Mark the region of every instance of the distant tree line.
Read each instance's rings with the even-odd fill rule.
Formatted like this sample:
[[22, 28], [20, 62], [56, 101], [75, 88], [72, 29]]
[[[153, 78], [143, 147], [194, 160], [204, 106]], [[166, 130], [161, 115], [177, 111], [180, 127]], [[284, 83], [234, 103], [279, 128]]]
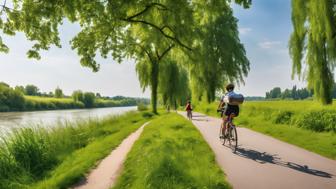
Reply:
[[63, 91], [58, 86], [54, 92], [44, 93], [40, 92], [39, 88], [34, 85], [21, 86], [17, 86], [13, 88], [4, 82], [0, 82], [0, 112], [9, 111], [27, 111], [40, 110], [63, 109], [85, 108], [102, 107], [132, 106], [134, 106], [140, 103], [145, 104], [150, 104], [149, 99], [139, 98], [135, 98], [119, 96], [113, 97], [103, 97], [98, 93], [88, 92], [84, 92], [77, 90], [72, 93], [71, 97], [64, 95]]
[[[266, 99], [289, 99], [300, 100], [309, 98], [314, 96], [314, 90], [311, 90], [307, 88], [303, 88], [299, 89], [295, 86], [294, 85], [292, 89], [287, 89], [283, 90], [282, 91], [280, 87], [276, 87], [271, 90], [268, 92], [266, 92]], [[336, 84], [334, 84], [332, 95], [333, 98], [336, 98]]]
[[247, 101], [261, 101], [265, 100], [265, 97], [257, 96], [246, 96], [245, 99]]

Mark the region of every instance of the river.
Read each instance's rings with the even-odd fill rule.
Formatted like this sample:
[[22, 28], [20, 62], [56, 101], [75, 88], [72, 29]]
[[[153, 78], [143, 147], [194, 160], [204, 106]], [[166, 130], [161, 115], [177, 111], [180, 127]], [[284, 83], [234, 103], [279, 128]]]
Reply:
[[60, 110], [39, 111], [27, 112], [10, 112], [0, 113], [0, 132], [4, 132], [9, 131], [15, 128], [27, 127], [32, 126], [39, 126], [43, 127], [44, 126], [48, 127], [54, 125], [58, 123], [71, 122], [92, 118], [102, 118], [108, 115], [116, 115], [124, 113], [132, 110], [136, 110], [135, 106], [131, 107], [116, 107], [104, 108], [82, 109]]

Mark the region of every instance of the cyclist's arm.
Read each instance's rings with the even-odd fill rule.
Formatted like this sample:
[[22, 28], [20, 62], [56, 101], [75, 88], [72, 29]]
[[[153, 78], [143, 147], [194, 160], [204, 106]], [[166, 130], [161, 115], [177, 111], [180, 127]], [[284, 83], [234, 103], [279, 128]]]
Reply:
[[224, 105], [225, 104], [223, 100], [221, 100], [219, 104], [217, 109], [220, 110]]

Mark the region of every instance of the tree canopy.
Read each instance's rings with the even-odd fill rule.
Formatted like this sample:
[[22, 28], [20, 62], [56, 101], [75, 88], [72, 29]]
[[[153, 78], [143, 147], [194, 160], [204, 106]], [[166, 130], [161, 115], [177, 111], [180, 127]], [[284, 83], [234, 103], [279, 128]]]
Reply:
[[[289, 49], [293, 62], [293, 76], [296, 75], [301, 76], [308, 81], [309, 88], [313, 88], [315, 96], [324, 104], [332, 104], [332, 92], [334, 81], [334, 69], [336, 65], [336, 1], [332, 0], [292, 0], [292, 21], [294, 29], [289, 42]], [[305, 59], [307, 69], [304, 73], [302, 60]]]
[[[230, 6], [231, 0], [157, 0], [153, 1], [133, 0], [109, 0], [103, 1], [59, 0], [47, 1], [13, 0], [11, 9], [5, 4], [0, 14], [0, 29], [4, 34], [13, 35], [17, 32], [24, 32], [27, 38], [35, 43], [27, 53], [29, 58], [40, 58], [40, 51], [49, 49], [52, 44], [61, 48], [59, 33], [59, 27], [65, 19], [80, 24], [81, 30], [70, 42], [72, 47], [79, 54], [81, 65], [89, 67], [94, 71], [99, 71], [99, 63], [94, 59], [99, 55], [106, 59], [110, 57], [120, 62], [127, 58], [135, 59], [137, 63], [137, 71], [142, 88], [151, 87], [153, 110], [156, 111], [157, 96], [159, 91], [164, 94], [171, 89], [164, 89], [165, 86], [159, 86], [164, 80], [158, 78], [169, 77], [170, 72], [160, 71], [160, 64], [168, 64], [164, 69], [175, 69], [173, 62], [180, 61], [182, 56], [184, 61], [173, 73], [186, 74], [190, 72], [191, 80], [193, 80], [193, 92], [205, 93], [210, 101], [214, 100], [215, 92], [222, 87], [224, 82], [241, 82], [249, 69], [249, 63], [245, 54], [245, 50], [238, 37], [237, 21], [234, 17]], [[248, 9], [252, 0], [235, 0], [234, 2]], [[0, 51], [8, 52], [8, 47], [0, 40]], [[174, 57], [176, 60], [163, 60], [167, 57]], [[189, 74], [180, 78], [189, 78]]]
[[200, 88], [204, 90], [197, 95], [200, 96], [205, 92], [208, 102], [214, 101], [216, 92], [217, 91], [224, 88], [224, 82], [235, 82], [239, 84], [247, 74], [249, 70], [249, 62], [246, 56], [245, 49], [238, 36], [239, 32], [238, 33], [237, 19], [233, 16], [233, 12], [229, 4], [219, 1], [215, 1], [198, 8], [205, 9], [205, 11], [199, 11], [199, 14], [194, 17], [201, 23], [198, 29], [199, 37], [197, 41], [197, 47], [199, 50], [195, 57], [196, 62], [192, 66], [192, 77], [194, 84], [194, 91], [198, 91]]

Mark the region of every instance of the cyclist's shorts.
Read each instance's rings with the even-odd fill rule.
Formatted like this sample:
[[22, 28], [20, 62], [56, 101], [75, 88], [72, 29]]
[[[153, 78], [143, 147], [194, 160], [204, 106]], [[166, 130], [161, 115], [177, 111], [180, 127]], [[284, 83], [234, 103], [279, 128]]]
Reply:
[[239, 116], [239, 106], [237, 105], [229, 105], [229, 104], [225, 107], [224, 112], [224, 114], [227, 116], [231, 115], [233, 112], [237, 118], [238, 114]]

